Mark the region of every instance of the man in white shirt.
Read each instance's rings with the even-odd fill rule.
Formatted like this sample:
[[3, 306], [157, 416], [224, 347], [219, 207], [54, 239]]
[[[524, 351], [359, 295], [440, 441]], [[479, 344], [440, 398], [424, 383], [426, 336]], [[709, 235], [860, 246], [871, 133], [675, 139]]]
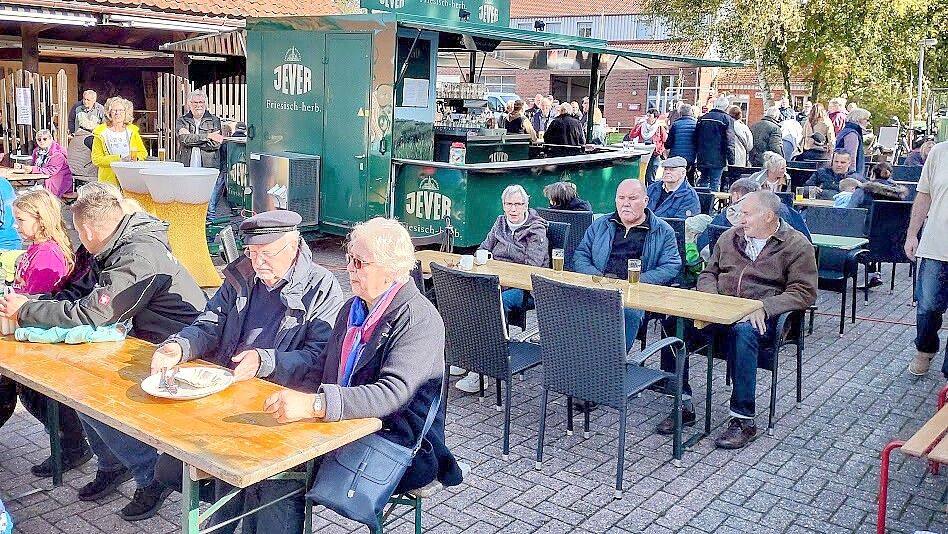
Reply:
[[[918, 185], [904, 247], [909, 259], [918, 259], [917, 288], [917, 322], [916, 347], [918, 351], [909, 366], [909, 373], [920, 377], [927, 373], [932, 359], [939, 349], [939, 331], [942, 325], [943, 315], [948, 309], [948, 241], [944, 235], [948, 227], [948, 143], [942, 142], [933, 147], [924, 165]], [[941, 369], [948, 379], [948, 357]], [[924, 228], [919, 241], [918, 236], [924, 222]]]

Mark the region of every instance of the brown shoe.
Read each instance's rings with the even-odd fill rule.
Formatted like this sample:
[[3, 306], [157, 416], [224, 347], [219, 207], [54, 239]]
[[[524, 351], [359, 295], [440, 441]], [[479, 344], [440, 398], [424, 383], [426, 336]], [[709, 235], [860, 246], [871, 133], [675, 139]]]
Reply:
[[934, 353], [927, 353], [919, 351], [914, 357], [907, 370], [913, 375], [918, 376], [924, 376], [928, 371], [932, 360], [934, 356]]
[[[656, 433], [662, 435], [672, 435], [674, 431], [674, 418], [670, 415], [659, 423], [656, 428]], [[689, 411], [682, 408], [682, 426], [694, 426], [696, 419], [695, 411]]]
[[715, 444], [718, 448], [727, 449], [739, 449], [744, 447], [755, 439], [757, 434], [756, 426], [753, 420], [749, 419], [735, 418], [731, 419], [728, 428], [715, 440]]

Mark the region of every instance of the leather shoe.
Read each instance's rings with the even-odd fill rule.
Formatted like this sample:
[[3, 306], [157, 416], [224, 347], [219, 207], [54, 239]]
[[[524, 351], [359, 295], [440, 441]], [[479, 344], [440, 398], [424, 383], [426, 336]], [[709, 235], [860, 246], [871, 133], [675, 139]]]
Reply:
[[80, 501], [94, 501], [102, 498], [112, 493], [123, 483], [131, 479], [133, 475], [129, 469], [123, 467], [122, 469], [115, 471], [105, 471], [97, 470], [96, 474], [94, 479], [78, 490], [78, 497]]
[[[657, 424], [656, 433], [662, 435], [672, 435], [674, 432], [674, 418], [670, 415]], [[689, 411], [683, 408], [682, 411], [682, 426], [694, 426], [696, 421], [696, 415], [693, 410]]]
[[121, 510], [121, 517], [127, 521], [137, 521], [147, 519], [153, 517], [160, 508], [164, 501], [171, 492], [170, 488], [166, 487], [156, 480], [145, 487], [136, 489], [132, 501]]
[[911, 374], [917, 376], [924, 376], [929, 370], [931, 362], [935, 355], [934, 353], [929, 353], [918, 351], [909, 365], [908, 369]]
[[[73, 453], [63, 453], [62, 462], [62, 469], [63, 473], [78, 467], [89, 461], [92, 457], [92, 451], [87, 447], [77, 454]], [[35, 476], [42, 478], [48, 478], [52, 477], [52, 464], [53, 462], [52, 455], [39, 464], [30, 467], [31, 473]]]
[[739, 449], [744, 447], [755, 439], [757, 434], [756, 425], [752, 419], [735, 418], [731, 419], [728, 428], [715, 440], [715, 444], [718, 448], [727, 449]]

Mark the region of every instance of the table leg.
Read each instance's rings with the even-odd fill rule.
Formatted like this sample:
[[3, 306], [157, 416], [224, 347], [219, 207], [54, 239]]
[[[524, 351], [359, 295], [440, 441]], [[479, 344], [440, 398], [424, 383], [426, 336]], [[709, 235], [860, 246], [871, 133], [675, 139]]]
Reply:
[[713, 361], [714, 353], [713, 340], [708, 346], [706, 385], [706, 395], [705, 418], [704, 436], [710, 434], [711, 428], [711, 414], [712, 392], [713, 368]]
[[60, 426], [59, 407], [59, 403], [54, 399], [47, 397], [47, 422], [49, 429], [50, 450], [52, 465], [52, 481], [54, 486], [58, 486], [62, 485], [63, 479], [63, 468]]
[[[673, 462], [677, 467], [681, 467], [681, 460], [683, 455], [682, 432], [682, 403], [681, 394], [683, 385], [682, 380], [678, 380], [677, 377], [682, 376], [683, 366], [678, 364], [679, 360], [678, 355], [673, 348], [673, 353], [676, 357], [676, 395], [674, 396], [673, 409], [674, 424], [673, 443]], [[676, 322], [676, 337], [684, 341], [684, 322], [682, 318], [678, 318]], [[687, 348], [683, 347], [685, 357], [687, 357]]]
[[[304, 510], [304, 534], [312, 534], [312, 513], [313, 505], [311, 499], [305, 499]], [[306, 474], [304, 492], [309, 490], [313, 486], [315, 477], [315, 459], [306, 462]]]
[[184, 462], [182, 472], [182, 531], [183, 534], [198, 534], [199, 530], [200, 501], [199, 492], [199, 482], [192, 479], [190, 475], [190, 466]]

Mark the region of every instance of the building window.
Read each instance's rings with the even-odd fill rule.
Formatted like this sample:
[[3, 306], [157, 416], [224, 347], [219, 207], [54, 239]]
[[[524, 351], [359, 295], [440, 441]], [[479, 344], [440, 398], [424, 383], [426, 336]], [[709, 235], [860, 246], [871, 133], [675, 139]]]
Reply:
[[521, 22], [517, 24], [517, 29], [529, 31], [533, 31], [534, 29], [533, 23], [526, 22]]
[[634, 30], [635, 39], [652, 39], [654, 34], [654, 19], [646, 17], [637, 17], [635, 21], [635, 32]]
[[592, 37], [593, 29], [593, 22], [578, 22], [577, 33], [578, 37], [590, 38]]
[[484, 83], [488, 92], [503, 93], [516, 93], [516, 76], [483, 76]]
[[654, 75], [649, 76], [647, 96], [647, 108], [655, 108], [662, 112], [670, 111], [670, 106], [681, 99], [680, 78], [676, 75]]
[[562, 34], [562, 24], [559, 22], [547, 22], [545, 25], [544, 32], [549, 33], [558, 34]]

